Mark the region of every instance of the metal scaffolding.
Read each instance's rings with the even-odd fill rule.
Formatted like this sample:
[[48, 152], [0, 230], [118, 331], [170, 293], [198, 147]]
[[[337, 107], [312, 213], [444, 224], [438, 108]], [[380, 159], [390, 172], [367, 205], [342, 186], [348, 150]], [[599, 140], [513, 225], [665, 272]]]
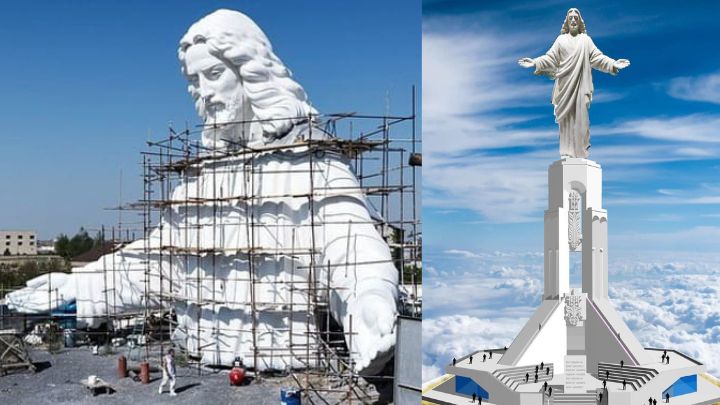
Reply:
[[[219, 346], [200, 347], [201, 336], [218, 336], [222, 334], [242, 334], [252, 340], [252, 353], [242, 353], [256, 365], [279, 355], [300, 360], [302, 367], [288, 367], [286, 372], [304, 393], [304, 399], [310, 403], [333, 403], [327, 398], [331, 392], [343, 403], [372, 401], [373, 397], [365, 381], [392, 381], [392, 369], [380, 376], [359, 376], [352, 361], [352, 341], [356, 335], [350, 318], [349, 331], [332, 326], [330, 304], [331, 290], [335, 290], [330, 275], [338, 264], [320, 263], [321, 246], [316, 245], [314, 229], [332, 222], [316, 214], [316, 195], [351, 192], [362, 193], [377, 212], [369, 220], [389, 245], [401, 285], [401, 314], [421, 317], [420, 269], [421, 265], [421, 229], [418, 188], [421, 162], [421, 140], [416, 135], [415, 92], [413, 88], [411, 113], [405, 116], [367, 115], [352, 113], [307, 116], [309, 134], [289, 145], [249, 148], [237, 144], [226, 148], [206, 148], [196, 139], [208, 126], [177, 130], [171, 127], [163, 140], [147, 142], [148, 150], [142, 153], [143, 197], [139, 202], [117, 207], [119, 224], [111, 229], [112, 242], [120, 255], [129, 243], [130, 227], [122, 223], [122, 211], [135, 211], [142, 217], [143, 253], [143, 274], [143, 311], [130, 313], [118, 309], [114, 290], [120, 283], [115, 255], [102, 257], [106, 328], [103, 332], [106, 342], [131, 328], [134, 347], [128, 354], [131, 360], [159, 361], [171, 341], [169, 337], [181, 326], [174, 310], [180, 304], [197, 308], [198, 320], [194, 330], [180, 330], [185, 337], [196, 342], [193, 352], [180, 353], [197, 366], [198, 374], [207, 369], [199, 361], [200, 352], [216, 351], [216, 359], [224, 351], [233, 351]], [[309, 206], [309, 224], [292, 224], [292, 246], [272, 250], [256, 244], [257, 235], [266, 225], [255, 216], [255, 207], [270, 197], [296, 200]], [[307, 166], [287, 169], [308, 177], [310, 192], [272, 196], [255, 194], [259, 158], [299, 150], [309, 156]], [[258, 288], [289, 288], [289, 304], [272, 310], [287, 312], [290, 344], [285, 347], [258, 345], [258, 314], [275, 304], [258, 299]], [[216, 257], [224, 254], [241, 256], [247, 261], [248, 278], [232, 280], [249, 284], [250, 302], [228, 300], [216, 293], [223, 286], [223, 278], [216, 274]], [[314, 183], [317, 156], [334, 154], [349, 159], [360, 188], [351, 190]], [[220, 305], [246, 309], [251, 315], [251, 324], [240, 329], [230, 330], [201, 324], [201, 313], [206, 310], [215, 313]], [[266, 258], [278, 259], [304, 257], [308, 266], [297, 266], [294, 259], [289, 279], [268, 281], [258, 277], [256, 265]], [[228, 249], [224, 243], [226, 229], [233, 226], [244, 231], [248, 246]], [[244, 193], [236, 196], [222, 187], [218, 178], [229, 173], [242, 181]], [[246, 214], [244, 220], [234, 224], [222, 220], [225, 210], [238, 207]], [[164, 223], [179, 223], [180, 233], [156, 231]], [[297, 233], [311, 234], [310, 246], [296, 245]], [[210, 178], [210, 195], [203, 195], [198, 177]], [[298, 313], [305, 314], [305, 326], [297, 331], [293, 321]], [[212, 228], [212, 241], [200, 240], [202, 226]], [[205, 271], [186, 272], [179, 280], [174, 267], [189, 269], [193, 266]], [[205, 210], [211, 210], [212, 223], [200, 224]], [[175, 192], [179, 184], [186, 184], [184, 197]], [[181, 218], [173, 218], [175, 211], [176, 207], [184, 213]], [[313, 138], [313, 131], [330, 136]], [[263, 375], [255, 369], [254, 378], [261, 379]], [[355, 266], [372, 264], [355, 262]], [[197, 187], [191, 195], [190, 186]]]

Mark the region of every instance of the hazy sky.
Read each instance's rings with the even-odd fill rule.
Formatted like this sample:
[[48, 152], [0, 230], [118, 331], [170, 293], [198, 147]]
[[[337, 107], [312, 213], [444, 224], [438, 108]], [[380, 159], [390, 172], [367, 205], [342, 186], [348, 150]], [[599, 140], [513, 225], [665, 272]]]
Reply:
[[117, 214], [104, 209], [119, 204], [121, 171], [123, 200], [130, 203], [142, 195], [140, 156], [146, 140], [164, 137], [169, 123], [180, 128], [199, 123], [177, 61], [177, 42], [192, 23], [218, 8], [230, 8], [246, 13], [266, 32], [278, 56], [290, 68], [316, 108], [323, 113], [352, 111], [382, 115], [389, 104], [389, 113], [410, 115], [411, 85], [420, 85], [421, 22], [419, 1], [284, 1], [56, 1], [6, 2], [0, 15], [0, 77], [4, 78], [0, 100], [0, 228], [37, 230], [40, 238], [52, 238], [61, 232], [74, 234], [81, 225], [91, 229], [115, 223]]

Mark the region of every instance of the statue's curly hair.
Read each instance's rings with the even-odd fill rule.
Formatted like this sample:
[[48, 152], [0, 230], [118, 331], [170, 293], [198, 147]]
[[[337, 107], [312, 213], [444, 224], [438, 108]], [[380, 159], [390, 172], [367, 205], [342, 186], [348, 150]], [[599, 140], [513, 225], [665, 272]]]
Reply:
[[577, 8], [570, 8], [567, 13], [564, 21], [562, 25], [560, 33], [565, 34], [570, 32], [570, 29], [568, 19], [569, 14], [574, 11], [578, 14], [579, 18], [578, 29], [578, 33], [586, 33], [586, 26], [584, 21], [580, 12]]
[[272, 46], [263, 31], [247, 16], [239, 12], [225, 9], [221, 9], [209, 14], [192, 25], [180, 41], [178, 52], [183, 74], [187, 77], [185, 58], [188, 50], [193, 45], [203, 43], [207, 45], [210, 54], [234, 66], [241, 78], [244, 90], [256, 119], [260, 121], [266, 143], [283, 137], [299, 122], [318, 112], [308, 103], [306, 93], [300, 85], [292, 79], [292, 74], [272, 51]]

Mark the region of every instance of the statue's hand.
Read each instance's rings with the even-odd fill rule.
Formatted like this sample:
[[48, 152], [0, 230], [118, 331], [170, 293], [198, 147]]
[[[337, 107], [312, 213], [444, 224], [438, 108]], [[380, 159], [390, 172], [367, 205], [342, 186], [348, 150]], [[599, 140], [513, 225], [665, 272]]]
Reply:
[[617, 59], [613, 65], [614, 68], [618, 70], [624, 69], [630, 65], [630, 61], [626, 59]]
[[363, 369], [369, 366], [373, 361], [392, 348], [395, 343], [395, 319], [398, 312], [394, 298], [387, 291], [377, 290], [369, 290], [360, 294], [352, 307], [353, 319], [353, 345], [357, 353], [356, 363], [359, 369]]
[[535, 64], [532, 58], [522, 58], [518, 60], [518, 64], [523, 67], [526, 68], [530, 68], [535, 66]]

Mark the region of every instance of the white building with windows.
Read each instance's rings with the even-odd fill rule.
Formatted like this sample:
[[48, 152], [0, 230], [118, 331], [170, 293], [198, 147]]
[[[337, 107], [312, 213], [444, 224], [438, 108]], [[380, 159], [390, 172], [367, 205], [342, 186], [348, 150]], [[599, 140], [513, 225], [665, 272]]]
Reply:
[[31, 231], [0, 230], [0, 253], [7, 256], [24, 255], [37, 255], [37, 243], [36, 232]]

